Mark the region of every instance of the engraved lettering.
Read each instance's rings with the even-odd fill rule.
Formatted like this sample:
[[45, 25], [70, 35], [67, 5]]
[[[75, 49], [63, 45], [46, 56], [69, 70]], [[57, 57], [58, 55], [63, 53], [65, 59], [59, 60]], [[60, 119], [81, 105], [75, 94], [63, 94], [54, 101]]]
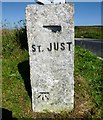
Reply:
[[[48, 48], [47, 46], [47, 50], [50, 51], [56, 50], [57, 51], [61, 51], [59, 50], [64, 51], [67, 47], [68, 51], [71, 51], [71, 46], [72, 42], [68, 42], [64, 43], [65, 42], [58, 43], [60, 42], [53, 42], [55, 43], [50, 43]], [[45, 50], [46, 49], [42, 50], [42, 46], [40, 45], [37, 46], [33, 44], [32, 47], [32, 52], [44, 52]]]
[[68, 42], [65, 44], [68, 44], [68, 50], [70, 51], [71, 46], [69, 46], [73, 43], [72, 42]]
[[38, 47], [38, 51], [41, 52], [41, 45], [38, 45], [40, 46], [36, 46]]
[[36, 52], [36, 50], [35, 45], [32, 45], [32, 52]]
[[59, 48], [59, 43], [57, 42], [58, 43], [54, 43], [54, 50], [58, 50]]
[[52, 49], [52, 43], [50, 43], [50, 47], [46, 49], [49, 51], [53, 50]]
[[65, 43], [61, 43], [61, 48], [59, 49], [64, 50], [65, 50]]

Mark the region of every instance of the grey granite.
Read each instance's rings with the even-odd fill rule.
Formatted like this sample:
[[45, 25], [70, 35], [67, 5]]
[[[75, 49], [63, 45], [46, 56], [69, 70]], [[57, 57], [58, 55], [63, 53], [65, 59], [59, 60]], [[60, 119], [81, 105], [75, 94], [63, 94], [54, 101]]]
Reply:
[[74, 105], [74, 74], [73, 76], [74, 68], [74, 18], [73, 20], [74, 14], [74, 9], [73, 4], [69, 4], [47, 5], [28, 5], [26, 8], [26, 18], [27, 32], [30, 60], [30, 76], [32, 91], [32, 105], [33, 111], [38, 112], [43, 112], [47, 111], [52, 112], [71, 111], [73, 109]]

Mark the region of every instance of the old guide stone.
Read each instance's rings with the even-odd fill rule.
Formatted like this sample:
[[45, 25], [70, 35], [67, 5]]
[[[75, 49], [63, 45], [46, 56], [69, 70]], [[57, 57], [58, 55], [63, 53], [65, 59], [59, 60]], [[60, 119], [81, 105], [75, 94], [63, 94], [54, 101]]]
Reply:
[[26, 8], [27, 31], [28, 41], [30, 59], [30, 76], [32, 91], [32, 105], [33, 111], [38, 112], [44, 112], [45, 110], [51, 112], [71, 111], [73, 109], [74, 105], [74, 79], [73, 75], [74, 67], [74, 33], [73, 8], [73, 4], [69, 3], [69, 4], [47, 5], [28, 5]]

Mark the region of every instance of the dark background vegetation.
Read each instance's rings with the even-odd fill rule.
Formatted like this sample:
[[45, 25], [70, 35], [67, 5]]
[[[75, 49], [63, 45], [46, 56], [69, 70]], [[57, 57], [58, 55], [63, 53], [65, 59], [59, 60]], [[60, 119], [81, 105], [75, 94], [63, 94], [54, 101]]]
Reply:
[[75, 26], [75, 37], [78, 38], [86, 38], [99, 39], [103, 39], [103, 34], [101, 33], [103, 33], [102, 29], [103, 31], [103, 26]]

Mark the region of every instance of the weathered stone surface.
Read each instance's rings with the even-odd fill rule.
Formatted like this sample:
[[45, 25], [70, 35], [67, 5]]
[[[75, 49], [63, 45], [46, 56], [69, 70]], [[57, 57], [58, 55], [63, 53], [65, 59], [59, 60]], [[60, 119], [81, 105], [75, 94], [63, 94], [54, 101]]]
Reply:
[[38, 112], [48, 111], [53, 112], [58, 112], [63, 111], [72, 110], [74, 106], [74, 79], [73, 75], [74, 67], [74, 35], [73, 6], [72, 4], [60, 4], [56, 5], [28, 5], [26, 9], [27, 30], [28, 42], [29, 47], [30, 63], [30, 75], [32, 91], [32, 103], [33, 111]]

